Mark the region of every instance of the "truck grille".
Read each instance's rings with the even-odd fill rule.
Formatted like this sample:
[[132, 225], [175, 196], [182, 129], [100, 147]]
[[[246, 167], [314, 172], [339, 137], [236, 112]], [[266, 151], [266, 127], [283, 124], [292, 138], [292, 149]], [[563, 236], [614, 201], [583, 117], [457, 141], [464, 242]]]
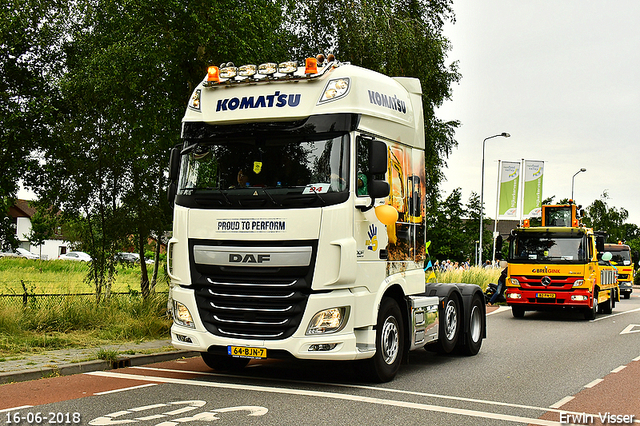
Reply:
[[[214, 335], [230, 338], [256, 340], [279, 340], [292, 336], [299, 327], [311, 290], [311, 280], [317, 244], [306, 242], [284, 242], [276, 246], [273, 250], [284, 247], [286, 252], [311, 249], [311, 260], [305, 265], [271, 267], [237, 266], [195, 263], [193, 247], [202, 250], [203, 241], [191, 242], [191, 270], [199, 316], [207, 330]], [[234, 241], [211, 244], [211, 251], [225, 252], [225, 247], [244, 247], [248, 252], [254, 249], [246, 243]], [[260, 250], [264, 252], [269, 250], [262, 246]], [[270, 241], [269, 245], [277, 245]]]
[[208, 331], [219, 336], [246, 339], [282, 339], [290, 336], [297, 330], [309, 296], [309, 287], [304, 279], [298, 279], [282, 281], [263, 280], [259, 279], [238, 281], [207, 279], [209, 285], [196, 289], [196, 300], [200, 317]]
[[520, 277], [517, 277], [523, 289], [549, 289], [553, 288], [555, 290], [571, 290], [576, 279], [576, 277], [562, 276], [550, 276], [548, 285], [546, 286], [542, 283], [544, 276], [524, 276]]

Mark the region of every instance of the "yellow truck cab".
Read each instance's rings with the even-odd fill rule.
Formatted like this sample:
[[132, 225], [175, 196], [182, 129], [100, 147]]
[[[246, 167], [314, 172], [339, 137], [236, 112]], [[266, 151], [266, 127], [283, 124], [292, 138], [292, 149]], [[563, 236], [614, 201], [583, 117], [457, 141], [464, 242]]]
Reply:
[[594, 319], [597, 313], [611, 313], [616, 301], [620, 299], [615, 267], [610, 264], [611, 253], [605, 251], [605, 234], [583, 226], [580, 221], [579, 211], [576, 205], [570, 202], [566, 205], [550, 205], [542, 206], [542, 226], [531, 227], [526, 219], [523, 226], [511, 231], [509, 246], [507, 288], [505, 295], [508, 304], [512, 309], [513, 316], [519, 318], [529, 311], [571, 308], [583, 311], [586, 319]]
[[633, 289], [634, 267], [631, 255], [631, 251], [629, 246], [620, 242], [617, 244], [605, 244], [605, 250], [611, 253], [612, 257], [611, 263], [616, 267], [620, 294], [626, 299], [629, 299]]

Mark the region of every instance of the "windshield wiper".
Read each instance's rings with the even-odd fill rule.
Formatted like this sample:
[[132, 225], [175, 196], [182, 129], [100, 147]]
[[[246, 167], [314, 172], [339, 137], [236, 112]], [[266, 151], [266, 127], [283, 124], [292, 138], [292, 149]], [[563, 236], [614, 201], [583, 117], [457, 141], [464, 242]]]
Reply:
[[310, 191], [318, 197], [324, 205], [327, 205], [326, 199], [325, 201], [321, 196], [319, 192], [318, 192], [313, 188], [311, 188]]
[[266, 188], [263, 188], [263, 191], [271, 201], [274, 205], [281, 207], [282, 207], [282, 204], [278, 202], [274, 201], [276, 200], [267, 192]]

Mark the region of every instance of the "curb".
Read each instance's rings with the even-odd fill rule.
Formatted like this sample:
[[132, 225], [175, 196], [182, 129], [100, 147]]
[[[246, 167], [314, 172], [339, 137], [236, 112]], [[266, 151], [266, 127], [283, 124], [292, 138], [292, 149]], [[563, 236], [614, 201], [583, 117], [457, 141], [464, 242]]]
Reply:
[[65, 376], [96, 371], [101, 371], [149, 364], [173, 360], [183, 358], [198, 356], [200, 352], [184, 350], [179, 351], [165, 352], [152, 354], [130, 355], [120, 355], [116, 361], [112, 362], [104, 360], [95, 360], [72, 364], [68, 364], [54, 367], [6, 372], [0, 373], [0, 384], [28, 381], [61, 376]]

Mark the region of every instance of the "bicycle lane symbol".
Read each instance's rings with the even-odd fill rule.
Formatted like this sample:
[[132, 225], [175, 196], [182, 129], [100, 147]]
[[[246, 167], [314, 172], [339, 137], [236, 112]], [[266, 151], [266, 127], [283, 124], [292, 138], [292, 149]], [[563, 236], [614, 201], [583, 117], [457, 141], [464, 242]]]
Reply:
[[[189, 416], [170, 419], [170, 417], [179, 416], [200, 409], [206, 405], [206, 401], [198, 400], [192, 400], [188, 401], [177, 401], [164, 404], [156, 404], [145, 406], [137, 407], [111, 413], [94, 419], [89, 422], [89, 425], [95, 426], [118, 425], [129, 424], [152, 421], [161, 421], [154, 426], [174, 426], [191, 421], [201, 421], [206, 422], [220, 420], [219, 415], [224, 413], [246, 411], [248, 412], [247, 416], [251, 416], [256, 417], [265, 415], [268, 411], [266, 407], [252, 406], [244, 406], [220, 408], [208, 411], [203, 411]], [[157, 411], [167, 407], [171, 408], [183, 406], [183, 407], [156, 414], [149, 413], [149, 411]], [[135, 418], [122, 418], [133, 414]], [[148, 415], [144, 415], [146, 411]]]

